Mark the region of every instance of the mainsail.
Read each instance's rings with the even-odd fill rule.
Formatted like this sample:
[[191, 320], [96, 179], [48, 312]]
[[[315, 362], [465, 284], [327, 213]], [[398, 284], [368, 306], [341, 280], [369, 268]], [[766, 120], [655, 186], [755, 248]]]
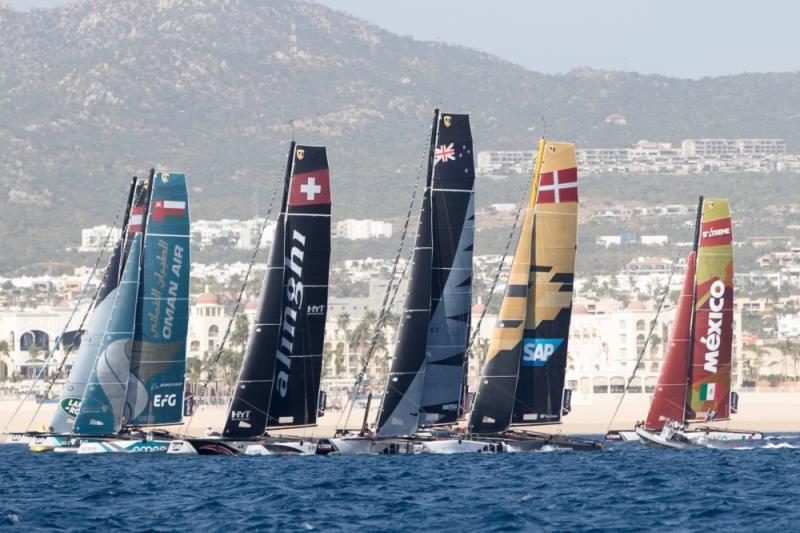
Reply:
[[450, 423], [456, 421], [465, 385], [464, 360], [469, 335], [472, 275], [472, 255], [474, 231], [474, 170], [471, 135], [468, 115], [443, 114], [435, 110], [428, 157], [428, 168], [403, 315], [399, 327], [394, 356], [378, 420], [378, 435], [383, 436], [413, 435], [419, 425]]
[[694, 295], [694, 316], [692, 324], [692, 342], [690, 354], [690, 390], [688, 418], [696, 420], [723, 420], [729, 418], [733, 327], [733, 265], [732, 228], [728, 200], [721, 198], [701, 198], [701, 213], [699, 231], [696, 238], [697, 254]]
[[275, 357], [275, 372], [268, 412], [267, 427], [284, 427], [314, 425], [317, 418], [327, 304], [331, 243], [331, 194], [329, 169], [325, 147], [298, 145], [296, 149], [288, 191], [283, 244], [284, 262], [281, 317], [282, 321]]
[[683, 289], [679, 299], [668, 348], [645, 425], [646, 429], [660, 430], [668, 419], [682, 422], [720, 420], [728, 419], [730, 414], [731, 363], [733, 330], [733, 268], [732, 229], [728, 199], [701, 197], [699, 201], [694, 245], [694, 249], [689, 255]]
[[132, 240], [130, 251], [124, 268], [121, 282], [110, 298], [113, 302], [104, 332], [98, 335], [93, 335], [88, 343], [96, 353], [93, 369], [83, 395], [72, 432], [81, 435], [107, 435], [117, 433], [122, 427], [123, 410], [127, 391], [131, 349], [134, 334], [135, 314], [139, 285], [140, 264], [142, 237], [140, 232]]
[[574, 145], [548, 142], [543, 139], [540, 143], [529, 204], [525, 214], [498, 319], [490, 344], [469, 422], [469, 431], [475, 433], [497, 433], [505, 431], [513, 423], [525, 424], [557, 422], [561, 415], [568, 335], [571, 310], [576, 242], [577, 199], [577, 174]]
[[296, 145], [291, 142], [281, 207], [258, 308], [233, 400], [229, 409], [223, 434], [227, 438], [248, 438], [262, 435], [266, 428], [312, 425], [316, 423], [326, 314], [330, 255], [330, 227], [331, 195], [329, 170], [325, 147]]
[[176, 173], [155, 172], [149, 181], [151, 193], [146, 216], [141, 278], [136, 325], [124, 418], [128, 425], [150, 425], [173, 424], [181, 421], [183, 412], [185, 362], [189, 304], [188, 300], [190, 264], [188, 196], [185, 175]]
[[572, 303], [577, 237], [578, 186], [575, 148], [573, 144], [547, 142], [543, 154], [533, 226], [534, 227], [521, 363], [515, 397], [512, 424], [556, 423], [561, 419]]
[[472, 269], [474, 230], [474, 172], [473, 145], [468, 115], [443, 114], [437, 132], [431, 192], [432, 242], [432, 267], [431, 308], [428, 328], [425, 366], [418, 425], [456, 423], [464, 397], [465, 377], [465, 353], [469, 342], [472, 292]]
[[66, 383], [62, 391], [57, 408], [49, 427], [51, 432], [64, 434], [72, 432], [76, 416], [79, 412], [81, 400], [94, 367], [100, 343], [105, 331], [113, 305], [115, 292], [118, 288], [124, 262], [123, 257], [125, 235], [132, 230], [132, 212], [142, 200], [142, 181], [134, 178], [131, 183], [126, 209], [125, 221], [122, 226], [123, 235], [116, 243], [102, 279], [90, 318], [85, 331], [81, 336], [81, 341]]

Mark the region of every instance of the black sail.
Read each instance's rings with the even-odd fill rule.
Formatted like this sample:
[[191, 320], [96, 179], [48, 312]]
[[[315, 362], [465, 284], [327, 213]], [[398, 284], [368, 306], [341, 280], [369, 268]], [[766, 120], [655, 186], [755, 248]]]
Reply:
[[266, 428], [269, 398], [275, 370], [275, 352], [279, 338], [282, 310], [282, 289], [284, 270], [284, 224], [289, 181], [295, 144], [291, 142], [285, 176], [280, 210], [259, 298], [258, 306], [233, 398], [227, 415], [223, 436], [227, 438], [247, 438], [261, 436]]
[[330, 177], [325, 147], [297, 145], [295, 152], [285, 215], [284, 254], [284, 268], [281, 301], [281, 326], [274, 358], [275, 372], [268, 412], [267, 428], [313, 425], [316, 424], [322, 365], [322, 357], [326, 316], [331, 245], [331, 200]]
[[472, 265], [474, 230], [474, 178], [473, 145], [468, 115], [441, 113], [439, 120], [435, 145], [431, 197], [432, 225], [432, 269], [431, 310], [428, 328], [425, 367], [419, 421], [420, 425], [453, 423], [457, 420], [464, 395], [465, 377], [465, 354], [469, 340], [472, 290]]
[[432, 246], [431, 193], [434, 145], [439, 114], [436, 109], [433, 124], [427, 178], [423, 196], [405, 303], [399, 327], [392, 366], [387, 381], [378, 422], [378, 435], [383, 436], [411, 435], [417, 428], [424, 376], [428, 326], [430, 316], [433, 255]]

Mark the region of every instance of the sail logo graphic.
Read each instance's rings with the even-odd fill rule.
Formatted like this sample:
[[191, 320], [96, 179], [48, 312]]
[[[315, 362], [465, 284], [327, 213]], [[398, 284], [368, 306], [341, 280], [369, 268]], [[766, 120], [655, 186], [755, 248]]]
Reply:
[[706, 222], [702, 224], [700, 235], [701, 237], [701, 246], [718, 246], [731, 244], [732, 238], [731, 221], [729, 217], [724, 219], [718, 220], [710, 222]]
[[522, 366], [544, 367], [550, 358], [561, 345], [564, 339], [528, 338], [523, 339], [523, 349]]
[[162, 407], [174, 407], [177, 403], [177, 394], [155, 394], [153, 398], [153, 406], [157, 408]]
[[706, 336], [701, 337], [700, 341], [706, 348], [706, 352], [704, 356], [704, 370], [711, 373], [717, 373], [717, 369], [719, 356], [719, 350], [722, 340], [723, 311], [725, 290], [725, 284], [717, 278], [710, 287], [709, 310]]
[[64, 413], [71, 418], [75, 418], [80, 410], [81, 398], [73, 397], [65, 397], [59, 402], [59, 406]]
[[311, 305], [307, 306], [307, 315], [320, 315], [324, 314], [325, 310], [325, 305], [323, 304], [319, 304], [321, 305]]
[[291, 370], [291, 358], [295, 336], [295, 331], [298, 312], [301, 308], [304, 288], [302, 281], [304, 249], [306, 237], [298, 231], [294, 229], [292, 239], [292, 246], [289, 257], [285, 259], [291, 273], [286, 282], [286, 305], [283, 312], [280, 345], [276, 354], [277, 362], [285, 367], [280, 369], [276, 377], [277, 389], [281, 397], [286, 397], [288, 390], [289, 371]]
[[236, 421], [245, 421], [250, 420], [251, 410], [231, 410], [231, 420]]

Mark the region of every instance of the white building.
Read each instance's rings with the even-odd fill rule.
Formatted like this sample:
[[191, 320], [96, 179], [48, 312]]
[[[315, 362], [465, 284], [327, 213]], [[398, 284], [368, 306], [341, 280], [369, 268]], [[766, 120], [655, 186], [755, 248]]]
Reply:
[[99, 252], [103, 247], [108, 239], [109, 245], [114, 243], [121, 237], [121, 230], [107, 225], [100, 225], [89, 228], [81, 229], [81, 244], [79, 248], [79, 252]]
[[336, 228], [336, 237], [351, 240], [362, 240], [386, 238], [390, 238], [392, 234], [392, 225], [384, 221], [377, 220], [363, 219], [359, 220], [355, 219], [345, 219], [337, 223]]
[[786, 154], [786, 142], [782, 139], [687, 139], [681, 142], [683, 157], [711, 157], [744, 155], [749, 156], [766, 156], [770, 155], [781, 156]]

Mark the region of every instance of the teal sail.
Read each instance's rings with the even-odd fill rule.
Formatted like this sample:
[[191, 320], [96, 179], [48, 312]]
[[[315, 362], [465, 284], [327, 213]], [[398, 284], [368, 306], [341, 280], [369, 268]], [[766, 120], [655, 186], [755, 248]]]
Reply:
[[190, 256], [189, 241], [189, 210], [185, 174], [155, 172], [152, 178], [152, 188], [145, 229], [142, 276], [141, 281], [128, 389], [124, 415], [126, 425], [151, 425], [174, 424], [182, 420], [185, 374], [186, 338], [188, 329]]
[[127, 389], [131, 349], [134, 332], [135, 314], [139, 285], [141, 234], [137, 233], [133, 239], [126, 263], [124, 267], [122, 279], [112, 298], [107, 299], [113, 301], [104, 333], [100, 336], [97, 353], [91, 374], [83, 396], [72, 432], [79, 435], [106, 435], [116, 433], [121, 429], [123, 412]]
[[123, 237], [116, 243], [103, 277], [100, 289], [94, 302], [94, 308], [88, 322], [66, 383], [62, 391], [57, 408], [49, 427], [50, 432], [62, 434], [71, 433], [79, 410], [81, 401], [93, 369], [113, 306], [126, 256], [134, 236], [142, 231], [143, 221], [142, 217], [148, 196], [147, 191], [144, 187], [145, 180], [133, 178], [128, 196], [125, 220], [123, 224]]

